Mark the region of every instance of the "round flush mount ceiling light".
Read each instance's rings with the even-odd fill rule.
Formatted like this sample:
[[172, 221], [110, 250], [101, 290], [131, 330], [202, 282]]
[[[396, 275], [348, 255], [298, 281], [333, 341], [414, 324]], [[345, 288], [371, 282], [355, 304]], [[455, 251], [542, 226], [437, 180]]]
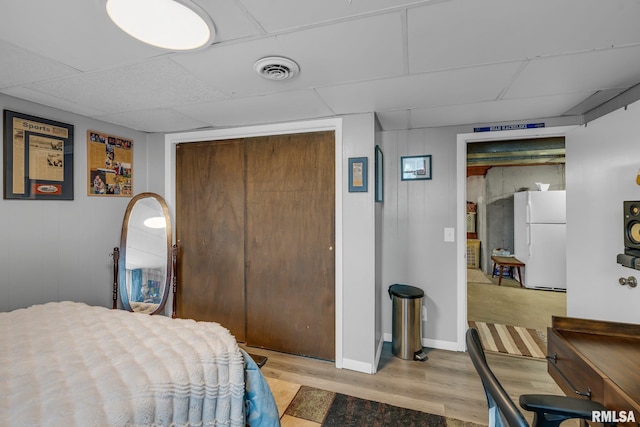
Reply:
[[107, 13], [111, 20], [122, 30], [133, 37], [145, 43], [165, 49], [179, 51], [199, 49], [211, 44], [215, 36], [215, 29], [211, 18], [200, 8], [189, 0], [105, 0]]
[[293, 78], [301, 71], [297, 63], [287, 58], [281, 57], [266, 57], [259, 60], [254, 64], [254, 68], [257, 73], [266, 79], [279, 81]]

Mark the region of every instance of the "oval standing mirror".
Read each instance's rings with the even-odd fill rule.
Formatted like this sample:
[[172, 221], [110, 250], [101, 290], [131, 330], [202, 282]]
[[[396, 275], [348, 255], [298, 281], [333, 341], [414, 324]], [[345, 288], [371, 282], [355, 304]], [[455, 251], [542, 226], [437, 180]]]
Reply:
[[170, 285], [171, 263], [171, 223], [168, 208], [163, 198], [156, 193], [140, 193], [131, 200], [126, 210], [122, 227], [118, 265], [118, 277], [120, 298], [124, 308], [131, 311], [153, 314], [161, 312], [165, 305]]

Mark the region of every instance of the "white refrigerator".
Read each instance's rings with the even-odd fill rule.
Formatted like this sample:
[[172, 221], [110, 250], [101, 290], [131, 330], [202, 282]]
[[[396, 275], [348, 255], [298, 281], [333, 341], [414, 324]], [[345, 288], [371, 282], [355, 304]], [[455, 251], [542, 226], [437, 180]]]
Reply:
[[514, 193], [514, 256], [525, 264], [523, 275], [523, 283], [526, 288], [566, 289], [566, 191], [525, 191]]

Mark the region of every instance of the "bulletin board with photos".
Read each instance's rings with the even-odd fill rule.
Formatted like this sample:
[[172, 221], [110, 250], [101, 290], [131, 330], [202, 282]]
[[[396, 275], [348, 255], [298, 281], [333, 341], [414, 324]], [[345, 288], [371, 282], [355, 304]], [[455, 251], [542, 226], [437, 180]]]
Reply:
[[133, 193], [133, 140], [90, 130], [87, 134], [88, 179], [87, 194], [91, 196], [112, 196], [131, 197]]

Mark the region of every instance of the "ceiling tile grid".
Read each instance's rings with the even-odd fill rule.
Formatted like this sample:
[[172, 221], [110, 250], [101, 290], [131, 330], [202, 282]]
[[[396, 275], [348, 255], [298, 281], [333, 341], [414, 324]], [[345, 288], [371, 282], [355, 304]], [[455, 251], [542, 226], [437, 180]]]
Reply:
[[[0, 93], [147, 132], [183, 131], [209, 126], [222, 127], [325, 117], [341, 114], [376, 112], [384, 129], [394, 129], [531, 119], [583, 113], [640, 82], [640, 0], [541, 0], [534, 2], [452, 0], [232, 0], [225, 1], [193, 0], [212, 16], [218, 34], [213, 45], [196, 52], [174, 53], [145, 45], [121, 32], [107, 17], [102, 0], [3, 0], [0, 4]], [[254, 63], [262, 57], [280, 55], [296, 61], [302, 67], [299, 76], [287, 81], [267, 81], [254, 72]]]

